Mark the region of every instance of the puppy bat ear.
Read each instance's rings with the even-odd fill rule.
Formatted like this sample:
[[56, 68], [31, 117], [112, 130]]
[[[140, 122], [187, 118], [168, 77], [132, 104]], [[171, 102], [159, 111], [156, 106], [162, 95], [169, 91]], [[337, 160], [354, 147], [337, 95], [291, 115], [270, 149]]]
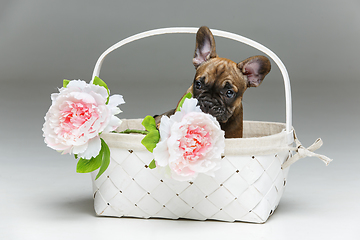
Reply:
[[216, 50], [215, 41], [213, 36], [209, 28], [205, 26], [201, 26], [203, 27], [200, 27], [196, 35], [196, 46], [193, 59], [193, 64], [196, 68], [204, 62], [210, 59], [211, 58], [217, 57]]
[[248, 87], [258, 87], [262, 82], [265, 76], [270, 72], [271, 68], [271, 64], [268, 58], [263, 56], [253, 56], [237, 64], [238, 67], [242, 73], [246, 76], [248, 84]]

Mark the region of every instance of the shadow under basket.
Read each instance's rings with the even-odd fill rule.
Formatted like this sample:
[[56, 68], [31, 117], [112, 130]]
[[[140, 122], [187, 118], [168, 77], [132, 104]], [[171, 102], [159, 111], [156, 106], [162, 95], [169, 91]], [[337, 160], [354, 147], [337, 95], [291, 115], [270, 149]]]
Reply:
[[[257, 223], [263, 223], [273, 214], [278, 205], [285, 188], [289, 167], [282, 169], [282, 165], [291, 155], [290, 147], [287, 143], [287, 136], [284, 123], [244, 121], [244, 138], [234, 139], [225, 139], [225, 152], [223, 156], [221, 168], [216, 172], [214, 177], [203, 174], [199, 175], [194, 181], [180, 182], [165, 176], [158, 168], [151, 169], [147, 166], [155, 157], [140, 143], [144, 135], [136, 134], [122, 134], [116, 133], [102, 134], [102, 137], [109, 146], [111, 154], [111, 161], [108, 168], [99, 179], [95, 180], [96, 172], [92, 173], [94, 200], [96, 214], [102, 216], [176, 219], [181, 218], [199, 220], [241, 221]], [[143, 129], [142, 119], [124, 120], [118, 131], [133, 129]]]

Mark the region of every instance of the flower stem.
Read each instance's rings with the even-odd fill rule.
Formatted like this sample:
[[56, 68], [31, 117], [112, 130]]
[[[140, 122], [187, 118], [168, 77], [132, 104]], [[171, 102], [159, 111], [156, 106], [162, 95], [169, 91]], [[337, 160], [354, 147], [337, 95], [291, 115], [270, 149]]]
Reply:
[[145, 130], [141, 130], [129, 129], [124, 130], [126, 131], [119, 132], [122, 133], [128, 134], [132, 133], [136, 133], [140, 134], [147, 135], [149, 132]]

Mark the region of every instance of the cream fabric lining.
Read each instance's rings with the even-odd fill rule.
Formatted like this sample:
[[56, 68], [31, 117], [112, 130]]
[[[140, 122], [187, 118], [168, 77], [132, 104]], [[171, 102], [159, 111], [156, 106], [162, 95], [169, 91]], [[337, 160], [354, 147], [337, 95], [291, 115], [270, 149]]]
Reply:
[[[261, 155], [272, 154], [283, 151], [289, 150], [293, 147], [287, 144], [287, 135], [285, 131], [285, 123], [249, 121], [244, 121], [244, 127], [243, 138], [225, 139], [225, 155]], [[140, 143], [144, 136], [145, 135], [137, 134], [129, 134], [107, 133], [100, 136], [105, 140], [109, 147], [131, 150], [142, 150], [146, 151], [146, 148]], [[129, 129], [143, 130], [145, 128], [141, 125], [142, 119], [123, 119], [122, 125], [118, 129], [119, 132]]]

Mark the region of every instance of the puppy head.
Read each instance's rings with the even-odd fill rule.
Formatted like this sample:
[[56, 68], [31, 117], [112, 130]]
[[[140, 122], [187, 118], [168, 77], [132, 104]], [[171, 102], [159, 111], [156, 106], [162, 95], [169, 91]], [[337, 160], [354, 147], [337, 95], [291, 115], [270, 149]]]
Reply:
[[248, 87], [256, 87], [260, 85], [264, 78], [269, 73], [271, 66], [270, 62], [265, 56], [257, 56], [251, 57], [239, 63], [236, 63], [228, 59], [218, 57], [216, 50], [214, 38], [210, 30], [206, 27], [201, 27], [198, 31], [196, 38], [196, 46], [193, 61], [196, 70], [196, 74], [192, 85], [189, 90], [193, 93], [193, 97], [198, 99], [199, 105], [202, 111], [210, 114], [217, 118], [220, 123], [226, 123], [236, 110], [242, 107], [242, 100], [243, 94]]

